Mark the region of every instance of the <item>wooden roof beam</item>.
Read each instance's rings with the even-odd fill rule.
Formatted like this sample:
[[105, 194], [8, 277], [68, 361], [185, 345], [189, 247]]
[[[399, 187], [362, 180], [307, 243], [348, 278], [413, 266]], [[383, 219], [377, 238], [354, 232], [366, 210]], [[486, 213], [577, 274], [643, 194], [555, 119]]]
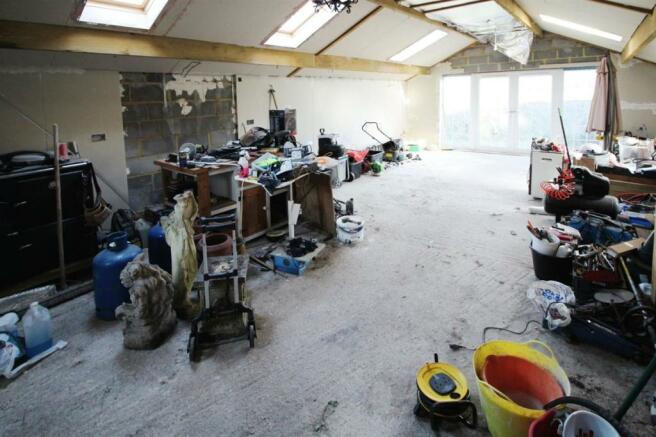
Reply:
[[530, 30], [537, 36], [540, 37], [543, 35], [543, 31], [531, 17], [513, 0], [494, 0], [498, 5], [505, 10], [518, 21], [524, 25]]
[[656, 36], [656, 8], [654, 8], [649, 15], [647, 15], [636, 29], [623, 48], [621, 56], [622, 62], [625, 63], [637, 56], [641, 50], [649, 44]]
[[266, 65], [399, 74], [430, 74], [430, 69], [426, 67], [358, 58], [326, 55], [317, 55], [300, 52], [266, 48], [241, 46], [237, 45], [106, 30], [8, 21], [0, 21], [0, 48], [39, 50], [80, 53], [135, 56], [262, 65]]
[[474, 38], [467, 34], [456, 30], [447, 26], [443, 23], [437, 20], [434, 20], [428, 17], [422, 12], [418, 10], [398, 4], [393, 0], [368, 0], [369, 2], [416, 19], [422, 21], [429, 23], [447, 32], [456, 32], [474, 41]]
[[[324, 53], [339, 42], [355, 31], [367, 21], [371, 18], [378, 14], [383, 8], [380, 6], [378, 6], [354, 24], [332, 41], [316, 53], [316, 55], [320, 55]], [[302, 68], [298, 67], [291, 72], [286, 77], [291, 77], [297, 74]]]

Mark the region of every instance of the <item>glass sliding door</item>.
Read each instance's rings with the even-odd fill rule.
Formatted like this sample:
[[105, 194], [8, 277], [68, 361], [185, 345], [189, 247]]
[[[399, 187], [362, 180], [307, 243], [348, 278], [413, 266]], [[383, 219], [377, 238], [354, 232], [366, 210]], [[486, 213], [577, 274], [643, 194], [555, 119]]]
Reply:
[[568, 142], [570, 146], [575, 146], [583, 144], [593, 139], [595, 135], [585, 132], [586, 128], [596, 81], [596, 71], [593, 69], [580, 69], [578, 70], [565, 70], [563, 80], [563, 102], [562, 113]]
[[518, 153], [529, 153], [532, 138], [546, 137], [558, 143], [563, 143], [557, 108], [562, 108], [568, 141], [573, 146], [590, 141], [594, 136], [585, 132], [597, 72], [590, 68], [523, 71], [499, 73], [447, 76], [442, 79], [440, 115], [441, 143], [443, 147], [473, 150]]
[[441, 112], [441, 133], [442, 143], [445, 147], [452, 148], [466, 148], [470, 145], [471, 137], [470, 124], [471, 76], [448, 76], [444, 78], [442, 85], [442, 92], [443, 98]]
[[490, 77], [481, 77], [479, 81], [479, 100], [478, 98], [479, 120], [478, 130], [479, 138], [479, 147], [486, 149], [506, 149], [510, 147], [509, 129], [510, 101], [509, 95], [510, 87], [509, 76], [492, 76]]
[[518, 101], [516, 114], [518, 119], [518, 148], [522, 150], [527, 150], [530, 145], [533, 138], [545, 137], [550, 138], [552, 135], [552, 116], [553, 112], [552, 103], [552, 76], [549, 74], [545, 75], [541, 74], [527, 74], [525, 75], [520, 75], [518, 81]]

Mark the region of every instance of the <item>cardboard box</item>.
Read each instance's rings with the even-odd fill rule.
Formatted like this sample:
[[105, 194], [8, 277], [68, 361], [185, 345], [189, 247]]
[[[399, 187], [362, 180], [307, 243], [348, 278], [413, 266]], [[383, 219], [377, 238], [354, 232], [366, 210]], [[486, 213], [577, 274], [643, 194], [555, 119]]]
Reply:
[[631, 240], [609, 246], [607, 249], [608, 254], [615, 258], [622, 256], [633, 251], [641, 248], [645, 240], [641, 238]]

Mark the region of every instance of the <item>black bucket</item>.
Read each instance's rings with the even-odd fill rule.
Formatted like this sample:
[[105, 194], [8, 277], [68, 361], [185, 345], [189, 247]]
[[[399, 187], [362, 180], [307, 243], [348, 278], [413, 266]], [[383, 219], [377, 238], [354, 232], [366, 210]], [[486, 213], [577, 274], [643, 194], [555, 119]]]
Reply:
[[542, 255], [531, 247], [534, 272], [536, 277], [541, 280], [551, 280], [560, 282], [567, 285], [572, 285], [572, 257], [560, 258], [553, 256]]

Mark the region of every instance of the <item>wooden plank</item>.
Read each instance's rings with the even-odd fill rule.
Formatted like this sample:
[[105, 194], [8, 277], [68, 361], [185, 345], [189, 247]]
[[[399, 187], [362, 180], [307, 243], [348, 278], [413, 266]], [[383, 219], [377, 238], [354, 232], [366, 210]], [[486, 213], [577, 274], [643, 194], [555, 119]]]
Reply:
[[467, 34], [456, 30], [447, 26], [441, 22], [428, 17], [421, 11], [400, 5], [393, 0], [367, 0], [370, 2], [399, 13], [415, 18], [415, 19], [429, 23], [447, 32], [456, 32], [474, 41], [474, 38]]
[[9, 21], [0, 21], [0, 48], [40, 50], [66, 52], [149, 57], [238, 63], [245, 64], [282, 66], [398, 74], [430, 74], [427, 67], [366, 59], [337, 56], [317, 55], [295, 51], [254, 47], [247, 47], [238, 45], [177, 38], [95, 29]]
[[495, 0], [496, 3], [505, 10], [518, 21], [523, 24], [537, 36], [541, 37], [543, 33], [542, 29], [535, 22], [514, 0]]
[[650, 14], [646, 16], [627, 42], [622, 51], [621, 58], [622, 62], [625, 63], [631, 60], [656, 37], [656, 8], [652, 10]]
[[[320, 55], [324, 53], [339, 42], [352, 33], [360, 27], [367, 21], [371, 18], [378, 14], [383, 8], [380, 6], [378, 6], [354, 24], [332, 41], [316, 53], [316, 55]], [[298, 73], [302, 68], [298, 67], [291, 72], [286, 77], [291, 77]]]
[[618, 3], [614, 1], [606, 0], [587, 0], [589, 1], [610, 6], [623, 9], [645, 14], [651, 14], [651, 9], [641, 7], [622, 3]]

